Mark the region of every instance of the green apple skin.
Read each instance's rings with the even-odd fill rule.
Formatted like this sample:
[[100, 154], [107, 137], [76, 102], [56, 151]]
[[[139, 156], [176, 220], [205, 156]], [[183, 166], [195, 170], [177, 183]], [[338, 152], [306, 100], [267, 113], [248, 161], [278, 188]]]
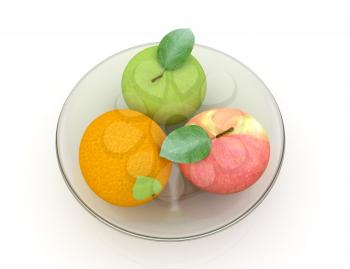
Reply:
[[124, 71], [122, 79], [122, 90], [123, 96], [129, 108], [145, 114], [152, 118], [160, 124], [175, 124], [189, 119], [194, 112], [200, 107], [205, 97], [206, 91], [206, 77], [203, 69], [197, 60], [191, 54], [182, 66], [177, 69], [172, 71], [166, 70], [162, 77], [152, 82], [152, 79], [160, 75], [164, 70], [157, 60], [157, 46], [153, 46], [145, 49], [134, 56], [127, 65]]

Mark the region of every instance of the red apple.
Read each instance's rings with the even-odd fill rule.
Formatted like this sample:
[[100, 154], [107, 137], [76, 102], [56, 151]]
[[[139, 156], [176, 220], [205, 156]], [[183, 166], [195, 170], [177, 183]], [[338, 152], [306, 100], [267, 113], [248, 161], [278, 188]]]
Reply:
[[179, 164], [181, 170], [185, 177], [195, 185], [205, 191], [221, 194], [227, 194], [241, 191], [247, 188], [257, 181], [262, 175], [268, 164], [270, 152], [270, 144], [266, 132], [258, 121], [254, 118], [241, 110], [228, 108], [220, 108], [203, 112], [197, 115], [190, 120], [186, 125], [198, 125], [204, 129], [212, 140], [212, 146], [211, 151], [205, 159], [195, 163], [187, 163]]

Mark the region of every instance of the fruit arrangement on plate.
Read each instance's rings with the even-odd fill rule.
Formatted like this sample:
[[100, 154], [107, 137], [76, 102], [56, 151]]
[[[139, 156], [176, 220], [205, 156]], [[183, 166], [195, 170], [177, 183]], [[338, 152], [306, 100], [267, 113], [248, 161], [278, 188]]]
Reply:
[[[270, 154], [270, 146], [268, 136], [263, 127], [249, 112], [232, 108], [220, 107], [195, 114], [202, 104], [206, 94], [206, 74], [199, 61], [191, 53], [196, 40], [190, 29], [178, 29], [167, 34], [158, 45], [147, 48], [136, 54], [129, 62], [124, 71], [121, 85], [123, 97], [129, 109], [117, 109], [104, 113], [91, 122], [82, 136], [79, 151], [79, 160], [81, 172], [91, 189], [102, 199], [112, 204], [120, 206], [135, 206], [149, 202], [156, 198], [165, 187], [171, 175], [173, 164], [179, 165], [180, 170], [187, 180], [203, 191], [218, 194], [231, 194], [245, 190], [259, 179], [268, 165]], [[177, 127], [167, 135], [160, 126], [176, 125]]]

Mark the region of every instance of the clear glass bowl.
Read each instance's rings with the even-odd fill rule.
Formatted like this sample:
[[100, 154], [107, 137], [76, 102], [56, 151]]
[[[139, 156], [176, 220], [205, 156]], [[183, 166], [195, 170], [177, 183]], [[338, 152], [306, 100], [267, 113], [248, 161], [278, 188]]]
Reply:
[[[82, 206], [98, 219], [112, 228], [137, 237], [148, 239], [168, 241], [178, 241], [198, 238], [218, 232], [240, 221], [259, 205], [269, 192], [277, 178], [282, 162], [285, 144], [285, 136], [283, 122], [278, 106], [271, 93], [260, 79], [249, 69], [241, 63], [230, 56], [211, 48], [196, 44], [192, 54], [199, 60], [205, 70], [207, 79], [207, 97], [198, 112], [217, 107], [235, 107], [247, 112], [257, 118], [265, 128], [269, 136], [271, 148], [271, 154], [268, 166], [262, 177], [251, 187], [239, 193], [228, 195], [218, 195], [202, 192], [185, 180], [175, 164], [167, 187], [156, 200], [142, 206], [126, 208], [111, 205], [99, 198], [89, 187], [82, 176], [79, 166], [78, 155], [80, 140], [85, 129], [91, 121], [102, 113], [118, 108], [127, 108], [121, 93], [121, 81], [123, 70], [130, 59], [139, 51], [154, 44], [146, 44], [123, 51], [112, 56], [96, 66], [85, 75], [72, 90], [63, 107], [58, 122], [56, 140], [58, 162], [65, 181], [69, 189]], [[167, 133], [177, 126], [167, 127], [162, 126]]]

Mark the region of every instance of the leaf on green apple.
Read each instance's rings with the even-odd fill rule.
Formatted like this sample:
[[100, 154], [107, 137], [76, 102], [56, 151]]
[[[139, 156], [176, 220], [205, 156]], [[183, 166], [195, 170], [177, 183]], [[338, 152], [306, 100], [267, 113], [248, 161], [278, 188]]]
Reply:
[[136, 200], [143, 200], [158, 194], [161, 192], [162, 188], [160, 181], [156, 179], [151, 177], [141, 176], [137, 176], [136, 181], [133, 187], [133, 198]]
[[191, 163], [199, 161], [207, 157], [211, 149], [211, 140], [206, 132], [202, 127], [195, 125], [189, 125], [177, 129], [170, 133], [164, 141], [161, 148], [160, 156], [172, 161], [179, 163]]
[[190, 29], [177, 29], [167, 34], [161, 41], [158, 47], [157, 52], [158, 61], [162, 65], [165, 70], [174, 70], [181, 66], [186, 60], [189, 55], [190, 55], [194, 45], [195, 39], [194, 35]]

